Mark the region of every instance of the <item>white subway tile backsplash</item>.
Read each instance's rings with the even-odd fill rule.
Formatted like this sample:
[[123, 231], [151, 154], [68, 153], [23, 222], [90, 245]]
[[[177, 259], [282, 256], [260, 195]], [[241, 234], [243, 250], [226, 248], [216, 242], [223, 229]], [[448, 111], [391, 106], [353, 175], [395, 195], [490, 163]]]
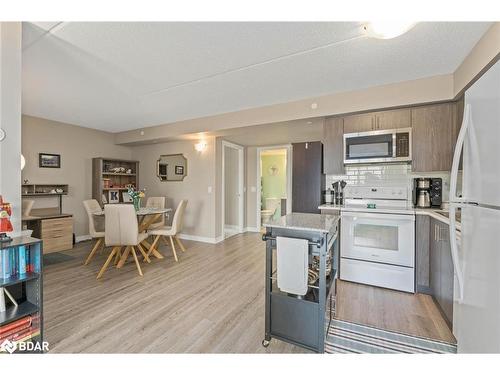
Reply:
[[346, 166], [346, 175], [326, 175], [326, 184], [329, 188], [333, 182], [344, 179], [348, 185], [371, 185], [378, 186], [401, 185], [410, 186], [410, 181], [409, 172], [411, 169], [407, 164], [371, 164], [373, 165], [350, 166]]
[[411, 170], [411, 164], [372, 164], [368, 165], [351, 165], [345, 167], [346, 175], [326, 175], [326, 188], [331, 187], [332, 183], [339, 180], [345, 180], [348, 185], [365, 185], [384, 186], [405, 185], [408, 189], [408, 196], [411, 197], [413, 186], [413, 179], [419, 177], [438, 177], [443, 179], [443, 201], [446, 202], [449, 200], [449, 192], [450, 172], [413, 173]]

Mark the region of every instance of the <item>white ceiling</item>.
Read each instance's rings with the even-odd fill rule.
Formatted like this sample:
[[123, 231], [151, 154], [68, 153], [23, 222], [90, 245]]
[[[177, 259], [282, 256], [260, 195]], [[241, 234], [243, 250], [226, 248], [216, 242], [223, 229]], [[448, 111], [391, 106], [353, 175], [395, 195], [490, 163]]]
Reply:
[[419, 23], [405, 35], [389, 40], [378, 40], [362, 36], [361, 24], [353, 22], [308, 23], [64, 23], [23, 23], [23, 113], [45, 118], [113, 132], [121, 131], [312, 97], [453, 72], [491, 24], [487, 23], [459, 23], [455, 22]]

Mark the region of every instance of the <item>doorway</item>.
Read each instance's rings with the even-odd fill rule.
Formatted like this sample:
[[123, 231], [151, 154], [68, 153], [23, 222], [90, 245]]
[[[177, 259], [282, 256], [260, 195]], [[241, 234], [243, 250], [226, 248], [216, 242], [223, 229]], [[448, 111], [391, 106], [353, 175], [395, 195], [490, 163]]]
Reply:
[[279, 146], [265, 147], [258, 148], [257, 157], [257, 185], [258, 189], [257, 200], [257, 228], [262, 228], [263, 224], [276, 219], [290, 212], [291, 212], [291, 145], [283, 145]]
[[243, 170], [244, 160], [243, 147], [226, 141], [222, 141], [222, 203], [222, 233], [224, 238], [243, 232], [244, 213], [243, 188], [243, 181], [244, 177]]

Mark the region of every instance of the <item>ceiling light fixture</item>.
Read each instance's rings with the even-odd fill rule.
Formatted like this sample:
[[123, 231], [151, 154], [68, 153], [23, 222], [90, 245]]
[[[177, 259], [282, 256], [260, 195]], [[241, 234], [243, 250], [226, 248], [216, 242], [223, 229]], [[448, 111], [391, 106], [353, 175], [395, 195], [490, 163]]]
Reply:
[[23, 170], [25, 166], [26, 163], [25, 158], [21, 153], [21, 170]]
[[405, 33], [415, 26], [417, 22], [411, 22], [403, 20], [386, 20], [384, 21], [375, 21], [369, 22], [363, 26], [364, 29], [367, 35], [374, 38], [383, 39], [389, 39], [397, 37]]
[[207, 143], [202, 141], [200, 142], [195, 144], [194, 146], [195, 150], [199, 152], [203, 152], [207, 147]]

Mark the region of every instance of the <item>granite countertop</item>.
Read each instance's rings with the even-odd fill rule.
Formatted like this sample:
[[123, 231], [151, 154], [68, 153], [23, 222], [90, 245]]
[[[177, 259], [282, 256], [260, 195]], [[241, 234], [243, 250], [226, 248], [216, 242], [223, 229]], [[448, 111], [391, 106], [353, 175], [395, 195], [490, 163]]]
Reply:
[[263, 225], [266, 227], [313, 231], [323, 233], [327, 233], [331, 231], [333, 226], [337, 224], [341, 216], [337, 214], [321, 214], [299, 213], [291, 213], [269, 222]]
[[[449, 225], [450, 224], [449, 215], [449, 211], [444, 209], [435, 209], [429, 208], [425, 209], [419, 208], [415, 208], [414, 212], [415, 212], [416, 215], [427, 215], [444, 223]], [[456, 212], [456, 228], [457, 230], [461, 230], [461, 216], [460, 211]]]

